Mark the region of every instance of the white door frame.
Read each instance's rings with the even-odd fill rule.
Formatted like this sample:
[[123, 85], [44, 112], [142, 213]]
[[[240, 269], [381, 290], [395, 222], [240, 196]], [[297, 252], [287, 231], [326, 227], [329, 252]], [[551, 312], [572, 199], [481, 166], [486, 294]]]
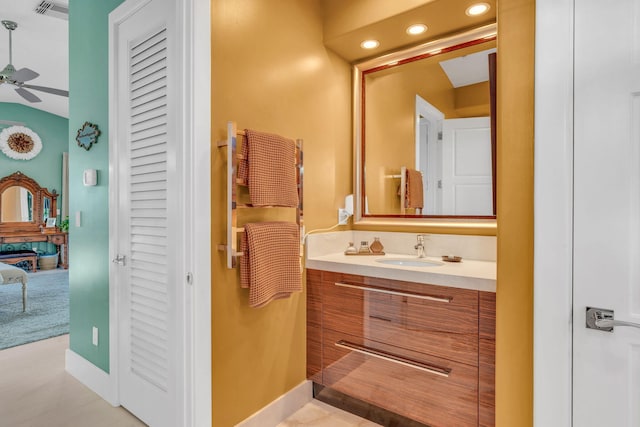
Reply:
[[535, 108], [534, 273], [534, 426], [570, 427], [572, 423], [572, 289], [573, 249], [572, 245], [573, 227], [573, 66], [574, 46], [573, 41], [574, 13], [573, 0], [536, 0], [535, 73]]
[[[438, 202], [438, 194], [437, 181], [442, 178], [442, 159], [438, 158], [439, 168], [435, 169], [429, 166], [433, 159], [442, 153], [438, 151], [443, 146], [439, 143], [438, 134], [442, 132], [442, 123], [445, 118], [444, 114], [434, 106], [420, 96], [416, 94], [415, 99], [415, 169], [423, 172], [425, 182], [424, 191], [424, 200], [427, 206], [431, 210], [440, 211], [441, 207], [441, 198]], [[423, 120], [428, 123], [428, 135], [425, 136], [421, 130], [423, 124]], [[427, 143], [425, 148], [423, 142], [426, 138]], [[427, 210], [423, 209], [423, 215]]]
[[[184, 97], [182, 136], [185, 148], [183, 166], [190, 172], [185, 177], [184, 187], [186, 204], [185, 211], [191, 215], [182, 225], [188, 254], [185, 264], [186, 270], [192, 273], [192, 285], [185, 288], [185, 300], [193, 303], [185, 308], [185, 326], [184, 387], [185, 393], [184, 426], [212, 425], [211, 406], [211, 275], [210, 208], [210, 178], [211, 174], [210, 155], [210, 60], [210, 0], [175, 0], [180, 7], [178, 28], [184, 29], [180, 37], [182, 46], [181, 53], [183, 84], [181, 91]], [[109, 380], [109, 402], [118, 405], [118, 331], [117, 312], [118, 290], [113, 280], [109, 280], [110, 371]], [[109, 205], [114, 207], [116, 200], [117, 175], [114, 169], [118, 156], [115, 143], [109, 143], [109, 178], [110, 182]], [[109, 70], [110, 99], [115, 99], [115, 90], [114, 72], [111, 68], [114, 63], [110, 47]], [[115, 105], [109, 104], [109, 132], [111, 136], [116, 136]], [[129, 4], [133, 12], [150, 0], [127, 0], [122, 5]], [[110, 242], [115, 241], [115, 225], [110, 218], [109, 231]], [[111, 31], [112, 23], [110, 18], [109, 44], [115, 43]]]

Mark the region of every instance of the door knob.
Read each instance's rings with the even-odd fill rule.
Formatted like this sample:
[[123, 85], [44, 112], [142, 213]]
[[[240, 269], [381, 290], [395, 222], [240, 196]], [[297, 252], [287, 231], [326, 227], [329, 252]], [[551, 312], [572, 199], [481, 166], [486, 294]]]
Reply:
[[119, 255], [119, 254], [111, 261], [114, 263], [119, 264], [123, 266], [125, 265], [125, 260], [126, 256], [124, 255]]
[[640, 324], [631, 322], [616, 320], [614, 318], [614, 310], [587, 307], [586, 312], [586, 328], [612, 332], [615, 326], [624, 326], [640, 328]]

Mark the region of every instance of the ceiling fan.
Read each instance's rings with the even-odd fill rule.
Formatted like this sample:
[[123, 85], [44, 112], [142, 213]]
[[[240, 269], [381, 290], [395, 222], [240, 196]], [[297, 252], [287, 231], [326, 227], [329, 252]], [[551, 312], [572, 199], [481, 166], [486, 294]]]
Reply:
[[25, 84], [25, 82], [32, 80], [39, 76], [40, 74], [28, 68], [23, 68], [16, 70], [12, 63], [12, 32], [19, 26], [16, 22], [5, 20], [0, 21], [9, 32], [9, 64], [4, 67], [0, 72], [0, 85], [6, 83], [15, 86], [15, 91], [26, 100], [30, 102], [41, 102], [40, 98], [27, 89], [68, 97], [69, 95], [68, 91], [48, 87]]

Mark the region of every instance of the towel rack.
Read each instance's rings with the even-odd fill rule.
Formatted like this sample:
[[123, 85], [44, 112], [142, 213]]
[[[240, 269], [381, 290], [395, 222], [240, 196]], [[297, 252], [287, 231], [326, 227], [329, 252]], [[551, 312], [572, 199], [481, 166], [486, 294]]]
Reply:
[[[218, 251], [226, 251], [227, 259], [227, 267], [231, 269], [236, 267], [237, 257], [244, 255], [238, 249], [238, 234], [244, 232], [244, 228], [238, 226], [238, 219], [237, 210], [244, 208], [253, 208], [252, 204], [244, 204], [238, 203], [238, 197], [237, 186], [240, 185], [246, 186], [248, 184], [238, 177], [238, 161], [244, 158], [238, 151], [238, 138], [245, 139], [246, 135], [244, 131], [238, 130], [235, 122], [231, 121], [227, 125], [227, 139], [217, 143], [218, 148], [227, 147], [227, 158], [226, 179], [227, 185], [226, 212], [227, 222], [226, 239], [227, 243], [218, 245]], [[301, 239], [303, 234], [303, 149], [303, 143], [302, 139], [297, 139], [295, 152], [296, 162], [296, 168], [297, 188], [299, 203], [296, 209], [296, 222], [299, 226], [301, 230]]]

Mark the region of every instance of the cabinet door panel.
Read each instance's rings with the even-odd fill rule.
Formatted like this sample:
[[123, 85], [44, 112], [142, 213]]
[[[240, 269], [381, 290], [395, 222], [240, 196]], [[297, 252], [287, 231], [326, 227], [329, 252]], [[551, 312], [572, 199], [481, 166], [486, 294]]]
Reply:
[[[323, 346], [324, 358], [323, 383], [327, 386], [359, 399], [434, 427], [445, 426], [477, 426], [478, 422], [478, 371], [475, 367], [402, 349], [337, 332], [326, 330], [324, 334]], [[363, 351], [344, 349], [344, 343], [366, 349]], [[431, 367], [436, 373], [425, 371], [425, 365]]]
[[[415, 292], [387, 286], [383, 288], [370, 286], [364, 289], [358, 289], [343, 281], [343, 282], [322, 282], [322, 321], [325, 328], [372, 340], [477, 366], [478, 360], [478, 314], [477, 301], [475, 306], [423, 299]], [[438, 290], [439, 298], [449, 299], [449, 295]], [[397, 293], [390, 294], [385, 291], [390, 290]]]

